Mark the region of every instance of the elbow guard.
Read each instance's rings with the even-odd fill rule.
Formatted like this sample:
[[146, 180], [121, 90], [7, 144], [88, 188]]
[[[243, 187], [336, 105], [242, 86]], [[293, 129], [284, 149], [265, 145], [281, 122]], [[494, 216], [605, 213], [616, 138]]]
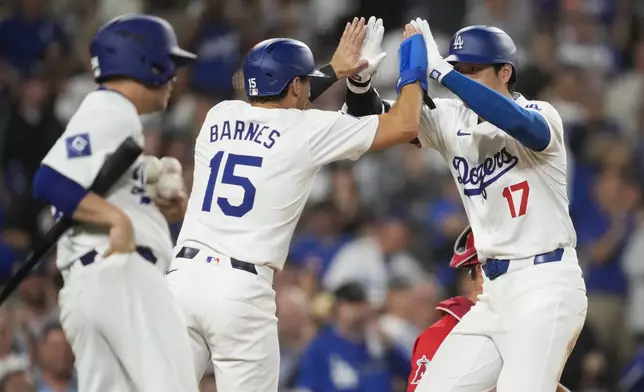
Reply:
[[378, 115], [384, 112], [383, 102], [375, 89], [371, 86], [365, 93], [356, 93], [351, 88], [347, 87], [345, 102], [347, 106], [347, 113], [355, 117], [362, 117], [370, 115]]
[[71, 217], [82, 200], [87, 195], [88, 191], [79, 184], [50, 167], [45, 165], [41, 165], [36, 174], [33, 181], [33, 196], [53, 206], [60, 211], [66, 216]]

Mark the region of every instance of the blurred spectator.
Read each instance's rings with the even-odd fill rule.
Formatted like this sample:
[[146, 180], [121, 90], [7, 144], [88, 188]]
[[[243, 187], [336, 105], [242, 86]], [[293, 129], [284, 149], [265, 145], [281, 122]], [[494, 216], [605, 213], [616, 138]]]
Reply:
[[198, 97], [195, 116], [195, 135], [199, 130], [204, 118], [209, 109], [220, 101], [231, 98], [233, 94], [233, 76], [241, 60], [241, 38], [236, 30], [232, 28], [224, 16], [226, 2], [222, 0], [204, 0], [200, 18], [195, 30], [192, 34], [188, 50], [197, 54], [198, 57], [191, 74], [191, 87]]
[[396, 277], [408, 279], [411, 283], [420, 283], [428, 280], [428, 275], [420, 266], [419, 262], [410, 256], [406, 251], [409, 234], [407, 223], [396, 216], [381, 220], [373, 233], [357, 239], [349, 243], [341, 249], [332, 261], [328, 271], [324, 278], [323, 283], [327, 289], [334, 290], [346, 283], [354, 281], [359, 282], [364, 286], [368, 294], [369, 302], [376, 308], [382, 307], [385, 303], [389, 280]]
[[23, 369], [28, 369], [30, 361], [30, 356], [19, 343], [14, 334], [14, 329], [12, 325], [10, 316], [4, 308], [0, 308], [0, 380], [5, 378], [1, 376], [7, 372], [14, 372], [21, 373]]
[[623, 371], [621, 379], [619, 383], [620, 388], [620, 392], [637, 392], [644, 391], [644, 346], [641, 341], [635, 356], [633, 358]]
[[566, 15], [565, 24], [562, 25], [559, 31], [557, 54], [557, 59], [565, 64], [577, 66], [586, 70], [595, 77], [590, 82], [599, 81], [601, 77], [607, 76], [617, 68], [616, 58], [616, 54], [609, 44], [603, 38], [605, 33], [596, 16], [588, 12], [580, 11], [572, 11]]
[[628, 280], [629, 293], [627, 302], [628, 310], [628, 327], [636, 335], [644, 336], [644, 304], [644, 224], [644, 214], [641, 208], [636, 217], [636, 228], [632, 237], [625, 251], [623, 259], [623, 268]]
[[408, 363], [411, 359], [411, 356], [416, 338], [421, 330], [413, 324], [413, 315], [416, 310], [412, 297], [413, 293], [411, 284], [406, 279], [395, 279], [390, 283], [386, 307], [383, 314], [379, 319], [379, 326], [387, 341], [391, 344], [393, 349], [398, 350]]
[[53, 281], [47, 276], [42, 268], [37, 268], [36, 271], [31, 273], [22, 283], [17, 290], [20, 301], [14, 310], [14, 322], [29, 333], [35, 336], [39, 336], [45, 326], [58, 318], [58, 309], [55, 302], [57, 298]]
[[622, 132], [631, 140], [636, 140], [638, 135], [639, 115], [640, 109], [644, 103], [644, 40], [641, 40], [634, 46], [633, 69], [626, 72], [620, 75], [612, 82], [608, 84], [605, 109], [607, 114], [619, 125]]
[[583, 122], [586, 118], [587, 114], [582, 104], [582, 97], [584, 97], [587, 91], [587, 86], [584, 74], [581, 72], [580, 68], [569, 66], [559, 68], [551, 84], [544, 93], [543, 99], [551, 103], [558, 111], [562, 119], [564, 126], [574, 125]]
[[448, 287], [454, 283], [455, 273], [455, 269], [449, 267], [449, 261], [453, 253], [454, 246], [454, 242], [462, 232], [469, 224], [458, 190], [452, 178], [446, 176], [441, 179], [440, 183], [441, 193], [438, 199], [434, 200], [429, 207], [427, 223], [430, 234], [430, 240], [432, 244], [434, 260], [437, 260], [436, 270], [437, 278], [444, 287]]
[[35, 384], [29, 370], [29, 361], [25, 359], [12, 359], [0, 362], [0, 392], [37, 392]]
[[615, 352], [624, 355], [627, 349], [629, 334], [624, 325], [626, 316], [624, 299], [626, 292], [626, 282], [622, 267], [622, 258], [623, 250], [633, 230], [635, 223], [633, 213], [638, 194], [635, 183], [623, 174], [612, 170], [607, 170], [601, 173], [595, 184], [594, 192], [598, 203], [593, 210], [587, 210], [585, 215], [575, 221], [578, 238], [578, 251], [583, 265], [589, 300], [587, 321], [597, 331], [597, 336], [603, 347], [612, 347]]
[[392, 376], [388, 369], [383, 344], [374, 336], [368, 335], [367, 328], [370, 320], [371, 312], [364, 289], [357, 283], [348, 283], [339, 287], [335, 292], [335, 301], [330, 325], [325, 326], [304, 352], [298, 374], [297, 387], [312, 392], [355, 391], [366, 391], [375, 392], [393, 391]]
[[464, 20], [464, 25], [492, 25], [501, 28], [510, 35], [518, 46], [526, 44], [529, 37], [532, 31], [532, 11], [533, 5], [531, 0], [469, 0], [469, 11]]
[[543, 31], [535, 34], [532, 39], [532, 50], [530, 62], [527, 66], [520, 68], [520, 76], [517, 80], [516, 90], [530, 100], [534, 100], [541, 99], [541, 95], [544, 90], [549, 84], [558, 68], [557, 64], [554, 60], [556, 47], [554, 38], [549, 32]]
[[315, 279], [319, 279], [325, 276], [331, 261], [343, 245], [349, 241], [351, 237], [340, 232], [340, 219], [339, 212], [332, 203], [327, 201], [312, 206], [307, 218], [307, 226], [304, 232], [293, 241], [289, 255], [289, 259], [299, 268], [313, 274]]
[[70, 45], [67, 36], [58, 22], [48, 14], [49, 0], [14, 0], [14, 12], [0, 23], [0, 59], [14, 69], [23, 77], [45, 72], [57, 80], [66, 74], [68, 61], [66, 57], [71, 51]]
[[22, 176], [26, 179], [31, 179], [39, 166], [41, 160], [64, 130], [54, 115], [51, 98], [50, 87], [46, 79], [39, 77], [34, 77], [24, 81], [21, 85], [20, 91], [14, 105], [11, 109], [10, 115], [2, 131], [4, 135], [4, 141], [0, 155], [2, 159], [2, 166], [6, 166], [10, 163], [19, 167]]
[[331, 179], [331, 190], [330, 199], [339, 212], [340, 224], [340, 230], [345, 231], [354, 232], [358, 230], [361, 223], [362, 215], [362, 200], [359, 193], [358, 183], [351, 166], [345, 164], [337, 163], [331, 167], [330, 181]]
[[43, 328], [40, 339], [38, 352], [39, 354], [38, 358], [39, 367], [37, 375], [37, 392], [78, 392], [76, 381], [74, 375], [74, 357], [63, 330], [59, 324], [49, 324]]
[[560, 380], [561, 384], [565, 386], [572, 391], [602, 391], [606, 388], [610, 388], [611, 383], [608, 364], [609, 358], [600, 345], [590, 323], [587, 321], [579, 335], [576, 344], [567, 361]]
[[280, 344], [280, 361], [279, 390], [284, 391], [295, 386], [295, 379], [299, 361], [303, 350], [308, 343], [315, 331], [315, 327], [310, 316], [309, 311], [310, 304], [306, 292], [299, 288], [295, 287], [290, 287], [284, 289], [278, 293], [276, 297], [278, 324], [278, 336]]

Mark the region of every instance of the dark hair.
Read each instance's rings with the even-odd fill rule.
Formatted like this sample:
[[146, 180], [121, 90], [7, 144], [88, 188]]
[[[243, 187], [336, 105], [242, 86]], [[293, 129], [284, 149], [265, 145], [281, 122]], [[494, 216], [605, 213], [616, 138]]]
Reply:
[[[493, 66], [497, 74], [500, 72], [504, 65], [510, 65], [512, 68], [511, 64], [507, 63], [494, 63]], [[513, 94], [516, 81], [512, 81], [507, 83], [507, 87], [510, 94]], [[516, 69], [515, 71], [514, 68], [512, 72], [516, 73]]]
[[300, 77], [295, 77], [290, 80], [289, 81], [279, 94], [275, 95], [267, 96], [252, 96], [248, 97], [249, 103], [264, 103], [279, 102], [285, 99], [288, 94], [290, 84], [297, 78], [300, 78], [301, 81], [304, 82], [308, 80], [308, 76], [298, 76]]
[[471, 280], [475, 281], [479, 276], [482, 272], [479, 271], [479, 266], [481, 265], [477, 263], [466, 268], [468, 269], [468, 276], [469, 276]]

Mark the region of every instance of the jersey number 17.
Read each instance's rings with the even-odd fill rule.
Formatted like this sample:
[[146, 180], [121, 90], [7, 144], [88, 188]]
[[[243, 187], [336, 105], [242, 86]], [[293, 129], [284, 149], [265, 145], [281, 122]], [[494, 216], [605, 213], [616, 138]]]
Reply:
[[[256, 193], [256, 189], [250, 180], [246, 177], [235, 175], [235, 168], [238, 166], [261, 167], [263, 161], [262, 157], [235, 154], [230, 153], [225, 161], [220, 183], [223, 184], [241, 187], [244, 193], [242, 202], [238, 205], [232, 205], [227, 198], [217, 197], [217, 204], [224, 215], [234, 217], [242, 217], [253, 209]], [[202, 205], [202, 210], [207, 212], [211, 211], [217, 180], [221, 169], [224, 156], [224, 151], [218, 151], [210, 161], [210, 173]]]
[[[527, 181], [525, 181], [506, 187], [503, 190], [502, 195], [506, 200], [509, 208], [510, 214], [512, 218], [516, 218], [525, 215], [527, 208], [528, 200], [530, 189], [529, 185]], [[520, 198], [519, 203], [514, 202], [514, 195], [520, 192]], [[517, 210], [517, 204], [519, 205]]]

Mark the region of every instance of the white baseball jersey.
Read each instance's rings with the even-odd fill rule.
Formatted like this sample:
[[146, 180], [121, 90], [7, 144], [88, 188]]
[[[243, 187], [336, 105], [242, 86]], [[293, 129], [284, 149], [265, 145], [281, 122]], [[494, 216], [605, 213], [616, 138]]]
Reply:
[[[135, 107], [130, 101], [120, 94], [109, 90], [98, 90], [89, 94], [83, 101], [78, 110], [71, 119], [65, 131], [45, 157], [42, 162], [87, 189], [90, 187], [104, 162], [107, 155], [113, 153], [127, 137], [132, 136], [139, 144], [143, 145], [142, 126]], [[145, 170], [143, 157], [139, 157], [135, 163], [112, 189], [106, 200], [124, 211], [131, 219], [134, 229], [136, 245], [151, 247], [157, 260], [156, 266], [164, 272], [171, 260], [172, 244], [168, 224], [154, 203], [145, 193]], [[109, 235], [105, 228], [98, 228], [87, 225], [78, 225], [60, 239], [57, 249], [57, 264], [61, 269], [69, 265], [79, 257], [94, 249], [100, 254], [109, 248]]]
[[561, 247], [574, 247], [576, 243], [576, 234], [569, 215], [569, 203], [567, 193], [567, 164], [562, 121], [556, 109], [550, 103], [539, 101], [529, 101], [517, 94], [516, 103], [543, 116], [550, 128], [551, 140], [545, 151], [537, 152], [526, 147], [502, 130], [487, 122], [479, 122], [479, 116], [457, 99], [435, 99], [436, 109], [430, 110], [424, 106], [421, 118], [421, 126], [418, 137], [423, 147], [437, 149], [446, 161], [455, 180], [474, 234], [476, 247], [480, 258], [514, 259], [528, 257], [552, 251]]
[[282, 269], [292, 236], [317, 174], [321, 167], [333, 161], [358, 158], [372, 146], [378, 125], [378, 117], [374, 115], [358, 119], [342, 113], [316, 110], [272, 109], [255, 107], [242, 101], [224, 101], [210, 110], [196, 140], [194, 180], [187, 211], [178, 242], [192, 241], [200, 243], [230, 257], [256, 264], [270, 263]]

